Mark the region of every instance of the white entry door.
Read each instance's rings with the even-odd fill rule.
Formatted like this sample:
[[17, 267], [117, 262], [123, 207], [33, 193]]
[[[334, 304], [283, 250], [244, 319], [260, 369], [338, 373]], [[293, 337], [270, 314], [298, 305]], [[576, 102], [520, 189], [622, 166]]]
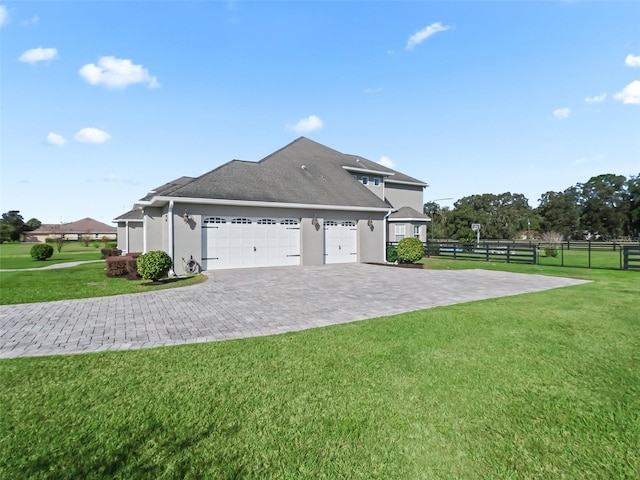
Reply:
[[299, 221], [295, 219], [269, 218], [222, 217], [208, 217], [203, 220], [202, 237], [202, 246], [203, 270], [273, 266], [296, 265], [300, 264], [300, 234]]
[[355, 221], [340, 221], [326, 220], [324, 223], [324, 229], [325, 237], [324, 241], [325, 249], [324, 253], [325, 257], [325, 264], [340, 263], [352, 263], [357, 262], [358, 253], [357, 250], [357, 229]]

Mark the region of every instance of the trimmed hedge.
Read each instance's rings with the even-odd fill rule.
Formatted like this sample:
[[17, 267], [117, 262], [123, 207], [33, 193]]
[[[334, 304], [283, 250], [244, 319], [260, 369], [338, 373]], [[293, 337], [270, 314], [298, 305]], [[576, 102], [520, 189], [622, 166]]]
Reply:
[[403, 238], [398, 244], [397, 251], [398, 261], [402, 263], [413, 263], [423, 258], [424, 254], [424, 245], [418, 238]]
[[31, 257], [38, 261], [43, 261], [48, 259], [53, 256], [54, 251], [52, 246], [47, 244], [37, 244], [32, 246], [30, 253]]
[[394, 263], [398, 261], [397, 248], [394, 246], [388, 246], [386, 250], [386, 258], [387, 262]]
[[120, 277], [128, 275], [127, 262], [127, 257], [121, 256], [111, 256], [106, 258], [106, 275], [109, 277]]

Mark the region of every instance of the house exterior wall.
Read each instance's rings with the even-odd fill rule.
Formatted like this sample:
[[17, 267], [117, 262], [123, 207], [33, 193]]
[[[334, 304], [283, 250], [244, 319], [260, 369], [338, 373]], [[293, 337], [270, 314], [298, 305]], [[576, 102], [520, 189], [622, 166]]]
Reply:
[[[384, 201], [385, 198], [385, 191], [384, 180], [382, 176], [370, 174], [357, 174], [353, 173], [354, 179], [363, 186], [375, 194]], [[363, 177], [367, 177], [367, 182], [365, 185], [363, 182]], [[376, 178], [378, 181], [378, 185], [376, 185]]]
[[124, 252], [128, 253], [135, 252], [144, 252], [143, 235], [143, 225], [142, 221], [120, 221], [117, 225], [117, 230], [118, 248]]
[[165, 219], [162, 214], [162, 208], [146, 207], [144, 210], [144, 227], [146, 231], [144, 236], [146, 241], [146, 245], [143, 245], [143, 251], [163, 250], [163, 238], [166, 238], [166, 234]]
[[418, 212], [422, 212], [424, 207], [423, 200], [423, 187], [415, 185], [396, 184], [394, 183], [385, 182], [385, 196], [387, 201], [396, 208], [407, 206], [412, 208]]
[[[169, 252], [169, 232], [171, 223], [167, 217], [168, 210], [165, 214], [147, 221], [147, 227], [151, 229], [147, 232], [148, 246], [147, 250], [158, 249], [149, 247], [151, 237], [166, 238], [166, 246], [160, 248], [172, 255], [174, 262], [174, 270], [176, 274], [183, 274], [186, 262], [192, 257], [198, 264], [202, 266], [202, 223], [204, 217], [241, 217], [290, 218], [300, 220], [300, 265], [324, 265], [324, 220], [357, 220], [358, 240], [358, 262], [383, 262], [385, 243], [383, 222], [384, 212], [358, 212], [277, 208], [221, 206], [175, 203], [173, 210], [173, 239], [172, 246], [173, 252]], [[185, 209], [188, 213], [189, 221], [185, 222], [183, 216]], [[367, 224], [369, 218], [373, 219], [373, 230]], [[163, 229], [162, 233], [157, 231], [158, 225]], [[317, 225], [312, 223], [315, 214]]]
[[[399, 241], [396, 232], [396, 226], [404, 227], [404, 238], [417, 238], [423, 242], [427, 241], [427, 227], [426, 222], [413, 222], [393, 221], [389, 221], [388, 226], [388, 235], [387, 237], [389, 242], [395, 242]], [[415, 235], [415, 228], [418, 227], [418, 236]]]

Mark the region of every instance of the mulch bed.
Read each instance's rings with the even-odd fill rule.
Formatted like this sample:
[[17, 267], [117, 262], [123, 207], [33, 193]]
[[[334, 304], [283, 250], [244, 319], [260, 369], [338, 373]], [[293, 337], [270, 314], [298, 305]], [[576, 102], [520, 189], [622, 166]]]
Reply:
[[398, 264], [392, 263], [385, 263], [369, 262], [365, 262], [365, 263], [373, 265], [386, 266], [390, 267], [411, 268], [417, 268], [421, 269], [425, 267], [421, 264], [399, 263]]

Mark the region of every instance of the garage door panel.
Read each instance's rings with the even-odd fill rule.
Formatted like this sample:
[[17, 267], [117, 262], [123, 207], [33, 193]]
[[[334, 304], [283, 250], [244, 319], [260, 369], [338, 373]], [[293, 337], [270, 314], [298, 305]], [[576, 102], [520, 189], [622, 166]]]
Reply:
[[296, 265], [300, 264], [300, 231], [298, 225], [299, 221], [294, 219], [261, 218], [225, 218], [225, 223], [215, 225], [221, 228], [204, 228], [204, 226], [212, 226], [205, 221], [203, 227], [203, 269], [231, 268], [241, 268], [267, 266]]
[[325, 235], [325, 263], [329, 264], [336, 263], [353, 263], [357, 262], [357, 229], [355, 221], [337, 221], [327, 220], [324, 225]]

